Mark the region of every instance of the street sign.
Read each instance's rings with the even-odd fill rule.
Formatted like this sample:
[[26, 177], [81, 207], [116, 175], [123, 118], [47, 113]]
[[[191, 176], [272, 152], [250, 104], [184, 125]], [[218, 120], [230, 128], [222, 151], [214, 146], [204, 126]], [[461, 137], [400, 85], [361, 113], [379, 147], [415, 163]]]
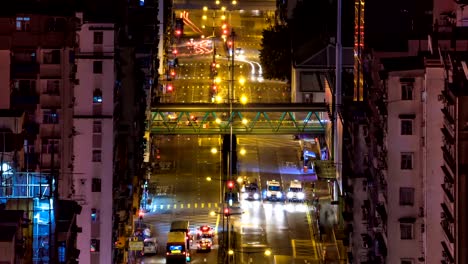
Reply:
[[144, 250], [143, 249], [143, 241], [130, 241], [129, 244], [129, 250], [138, 251]]

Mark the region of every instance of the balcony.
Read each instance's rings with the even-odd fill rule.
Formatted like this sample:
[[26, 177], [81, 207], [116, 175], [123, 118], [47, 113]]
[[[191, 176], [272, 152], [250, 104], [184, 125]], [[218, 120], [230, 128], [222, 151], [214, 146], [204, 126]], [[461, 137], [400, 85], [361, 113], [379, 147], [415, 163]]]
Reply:
[[456, 167], [456, 165], [454, 157], [447, 148], [447, 145], [441, 147], [443, 154], [443, 158], [446, 163], [453, 172]]
[[40, 70], [39, 69], [39, 64], [35, 62], [26, 62], [28, 63], [22, 62], [13, 62], [11, 66], [12, 75], [13, 79], [19, 79], [22, 77], [34, 76], [38, 74], [39, 74]]
[[48, 79], [49, 78], [61, 78], [62, 74], [61, 69], [62, 65], [60, 64], [41, 64], [40, 67], [40, 78]]
[[448, 108], [449, 107], [446, 107], [442, 108], [442, 113], [443, 113], [445, 118], [450, 124], [454, 124], [455, 122], [454, 118], [450, 112]]
[[54, 139], [59, 139], [61, 136], [61, 130], [60, 132], [59, 124], [41, 124], [39, 128], [39, 134], [41, 138]]
[[444, 174], [448, 179], [446, 180], [449, 182], [454, 183], [454, 174], [452, 172], [447, 166], [443, 165], [441, 167]]
[[454, 258], [453, 250], [451, 250], [449, 246], [443, 241], [441, 243], [443, 248], [442, 255], [443, 259], [441, 262], [441, 263], [446, 264], [453, 264], [455, 263]]
[[441, 186], [448, 198], [452, 203], [454, 202], [455, 192], [454, 188], [454, 184], [449, 182], [444, 182]]
[[454, 223], [452, 223], [446, 219], [445, 219], [440, 222], [440, 223], [444, 232], [446, 237], [451, 244], [455, 243], [454, 232], [455, 226], [454, 228]]
[[57, 92], [56, 94], [50, 93], [42, 93], [40, 97], [40, 102], [41, 108], [48, 109], [57, 109], [61, 107], [61, 98], [59, 94]]
[[[39, 165], [41, 169], [48, 169], [52, 168], [52, 153], [41, 153], [40, 161], [38, 162], [40, 163]], [[54, 153], [53, 158], [53, 167], [56, 169], [60, 168], [60, 153]]]
[[11, 104], [13, 107], [30, 109], [31, 108], [35, 109], [37, 104], [39, 103], [39, 95], [31, 94], [27, 95], [23, 95], [19, 94], [18, 95], [12, 94], [10, 98]]

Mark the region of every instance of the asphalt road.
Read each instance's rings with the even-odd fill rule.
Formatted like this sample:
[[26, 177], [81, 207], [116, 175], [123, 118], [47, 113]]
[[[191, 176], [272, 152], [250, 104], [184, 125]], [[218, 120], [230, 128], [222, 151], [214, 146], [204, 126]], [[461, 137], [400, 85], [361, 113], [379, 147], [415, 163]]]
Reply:
[[[220, 136], [172, 136], [156, 137], [153, 143], [160, 149], [160, 158], [153, 161], [158, 167], [151, 176], [152, 192], [151, 210], [144, 218], [144, 222], [149, 225], [158, 239], [160, 254], [144, 258], [142, 263], [165, 263], [163, 252], [169, 227], [171, 221], [180, 219], [189, 220], [193, 229], [203, 224], [209, 224], [221, 232], [223, 224], [222, 210], [220, 202], [220, 171]], [[235, 248], [235, 263], [271, 263], [275, 260], [284, 259], [284, 263], [315, 263], [319, 256], [313, 234], [312, 224], [314, 219], [310, 209], [303, 203], [294, 204], [279, 202], [254, 202], [242, 201], [243, 215], [230, 217], [235, 232], [240, 235]], [[234, 46], [243, 48], [245, 58], [235, 62], [234, 93], [236, 99], [245, 94], [250, 102], [290, 102], [290, 95], [287, 84], [281, 81], [261, 80], [258, 55], [261, 37], [261, 29], [268, 25], [267, 12], [258, 15], [233, 11], [230, 16], [230, 23], [237, 33]], [[296, 179], [305, 179], [309, 187], [311, 178], [303, 178], [299, 156], [299, 144], [289, 136], [238, 136], [238, 149], [245, 149], [245, 155], [238, 155], [239, 176], [246, 176], [259, 182], [264, 187], [266, 180], [276, 179], [281, 181], [285, 191], [290, 181]], [[213, 58], [206, 41], [201, 35], [211, 32], [212, 28], [204, 33], [186, 31], [190, 38], [180, 39], [175, 46], [179, 60], [179, 67], [175, 68], [176, 76], [170, 83], [173, 87], [173, 91], [165, 95], [164, 102], [212, 102], [210, 91], [213, 80], [210, 76], [210, 68]], [[218, 76], [221, 80], [218, 86], [218, 95], [226, 99], [230, 80], [230, 70], [226, 52], [221, 41], [216, 41], [218, 70]], [[218, 243], [210, 253], [193, 252], [193, 263], [216, 263]], [[203, 11], [190, 11], [189, 19], [200, 28], [203, 26]], [[242, 77], [247, 81], [242, 85], [237, 81]], [[192, 49], [187, 46], [191, 41], [196, 48]], [[270, 257], [264, 254], [267, 249], [271, 252]], [[217, 153], [212, 153], [211, 148], [218, 149]], [[307, 198], [312, 199], [309, 191]], [[213, 181], [206, 181], [209, 176]]]

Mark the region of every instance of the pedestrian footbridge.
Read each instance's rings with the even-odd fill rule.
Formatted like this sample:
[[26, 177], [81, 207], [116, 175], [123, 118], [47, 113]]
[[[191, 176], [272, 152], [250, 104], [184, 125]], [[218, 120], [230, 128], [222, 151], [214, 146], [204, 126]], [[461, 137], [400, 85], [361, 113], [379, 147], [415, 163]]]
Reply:
[[150, 120], [148, 125], [148, 129], [151, 134], [156, 134], [160, 135], [169, 134], [191, 134], [202, 135], [227, 134], [231, 133], [240, 135], [245, 134], [257, 135], [274, 134], [306, 134], [323, 135], [330, 124], [330, 108], [328, 104], [324, 103], [283, 103], [265, 104], [255, 103], [251, 104], [229, 103], [221, 104], [199, 103], [163, 103], [152, 107]]

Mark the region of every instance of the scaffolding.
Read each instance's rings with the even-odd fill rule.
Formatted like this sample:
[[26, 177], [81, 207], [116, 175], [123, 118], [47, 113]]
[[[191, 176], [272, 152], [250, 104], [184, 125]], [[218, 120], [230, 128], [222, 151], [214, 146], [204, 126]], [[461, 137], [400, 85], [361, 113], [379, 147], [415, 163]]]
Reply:
[[25, 232], [26, 245], [32, 247], [32, 253], [26, 256], [34, 264], [46, 264], [50, 263], [50, 257], [52, 252], [49, 251], [54, 235], [55, 225], [55, 221], [53, 203], [53, 192], [50, 187], [50, 173], [30, 172], [11, 172], [2, 174], [0, 188], [0, 204], [6, 204], [6, 209], [23, 210], [29, 219], [31, 219], [31, 225]]

